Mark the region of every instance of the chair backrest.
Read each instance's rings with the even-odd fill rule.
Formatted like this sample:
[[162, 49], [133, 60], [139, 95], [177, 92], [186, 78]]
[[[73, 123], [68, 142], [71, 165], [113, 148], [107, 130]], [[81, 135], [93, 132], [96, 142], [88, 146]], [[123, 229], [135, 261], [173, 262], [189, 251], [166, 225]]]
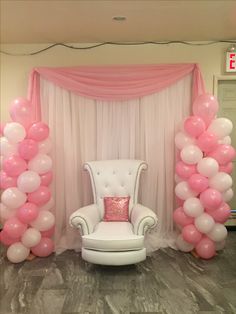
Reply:
[[142, 170], [147, 169], [147, 165], [144, 161], [138, 160], [119, 160], [106, 160], [86, 162], [83, 167], [89, 172], [90, 176], [93, 193], [94, 203], [96, 203], [99, 209], [102, 218], [104, 214], [104, 202], [103, 198], [107, 196], [130, 196], [129, 209], [129, 214], [134, 206], [133, 205], [137, 203], [139, 183], [140, 174]]

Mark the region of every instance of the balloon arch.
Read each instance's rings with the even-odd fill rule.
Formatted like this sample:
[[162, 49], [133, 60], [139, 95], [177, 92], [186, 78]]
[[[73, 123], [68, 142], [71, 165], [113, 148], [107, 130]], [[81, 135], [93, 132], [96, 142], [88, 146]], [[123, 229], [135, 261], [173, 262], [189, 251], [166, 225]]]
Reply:
[[0, 140], [1, 158], [0, 187], [2, 191], [0, 213], [1, 224], [3, 225], [3, 229], [0, 234], [0, 239], [2, 243], [8, 247], [7, 252], [7, 256], [10, 261], [14, 263], [23, 262], [29, 255], [31, 251], [35, 256], [44, 257], [52, 253], [54, 246], [53, 242], [51, 238], [54, 232], [55, 217], [50, 210], [54, 204], [49, 187], [48, 187], [52, 181], [52, 160], [48, 154], [51, 148], [51, 141], [49, 137], [49, 128], [44, 122], [38, 122], [32, 123], [30, 118], [31, 108], [31, 104], [27, 99], [19, 98], [12, 103], [10, 110], [10, 115], [13, 121], [2, 127]]
[[[176, 164], [176, 185], [175, 192], [179, 206], [174, 212], [174, 220], [181, 232], [177, 238], [176, 243], [178, 249], [184, 252], [195, 250], [198, 255], [205, 259], [213, 258], [216, 251], [223, 248], [228, 231], [224, 225], [230, 214], [230, 208], [227, 203], [233, 196], [231, 172], [233, 168], [232, 161], [236, 154], [231, 144], [230, 134], [233, 128], [232, 122], [225, 118], [216, 118], [218, 107], [217, 101], [211, 94], [203, 94], [197, 98], [193, 104], [193, 115], [185, 119], [182, 125], [182, 130], [175, 135], [175, 143], [179, 153], [178, 160]], [[2, 128], [0, 141], [2, 170], [0, 174], [0, 187], [2, 191], [2, 201], [0, 209], [0, 216], [3, 229], [0, 234], [0, 241], [8, 247], [7, 256], [11, 262], [16, 263], [24, 261], [32, 251], [35, 256], [44, 257], [50, 255], [55, 248], [51, 238], [54, 234], [55, 218], [51, 210], [54, 204], [49, 187], [52, 180], [52, 161], [49, 155], [51, 147], [51, 141], [49, 137], [49, 127], [43, 122], [32, 123], [30, 116], [31, 103], [27, 99], [19, 98], [11, 104], [10, 113], [13, 122], [8, 123]]]
[[175, 143], [179, 153], [179, 157], [176, 166], [176, 182], [175, 193], [179, 207], [174, 212], [174, 220], [181, 232], [176, 241], [177, 248], [184, 252], [189, 252], [195, 250], [196, 254], [202, 258], [209, 259], [215, 255], [217, 250], [223, 249], [227, 235], [227, 230], [224, 224], [229, 217], [231, 211], [227, 202], [231, 200], [233, 196], [231, 172], [232, 174], [233, 167], [232, 161], [236, 156], [235, 150], [231, 145], [231, 139], [229, 135], [232, 131], [233, 127], [232, 122], [226, 118], [217, 118], [216, 115], [219, 107], [216, 99], [211, 94], [202, 94], [193, 102], [193, 115], [186, 118], [182, 125], [182, 130], [177, 133], [175, 137]]

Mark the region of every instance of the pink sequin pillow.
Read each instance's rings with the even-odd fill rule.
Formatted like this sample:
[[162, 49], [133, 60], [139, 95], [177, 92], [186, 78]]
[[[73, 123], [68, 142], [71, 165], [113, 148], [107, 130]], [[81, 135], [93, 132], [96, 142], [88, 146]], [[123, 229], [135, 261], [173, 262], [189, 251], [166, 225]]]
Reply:
[[129, 221], [129, 203], [130, 197], [104, 197], [104, 216], [103, 220], [106, 221]]

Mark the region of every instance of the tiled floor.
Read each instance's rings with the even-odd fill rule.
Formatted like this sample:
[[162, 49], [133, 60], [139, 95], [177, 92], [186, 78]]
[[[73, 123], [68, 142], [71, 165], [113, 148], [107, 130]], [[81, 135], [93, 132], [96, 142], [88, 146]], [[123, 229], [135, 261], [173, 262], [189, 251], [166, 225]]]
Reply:
[[0, 307], [0, 314], [17, 313], [39, 314], [98, 313], [106, 314], [113, 313], [163, 313], [167, 314], [220, 313], [236, 313], [236, 232], [229, 232], [226, 249], [212, 260], [208, 261], [197, 259], [190, 254], [186, 254], [169, 249], [163, 249], [156, 252], [144, 262], [137, 265], [117, 267], [98, 266], [86, 263], [81, 259], [80, 254], [73, 251], [67, 251], [58, 256], [53, 255], [47, 258], [36, 258], [35, 260], [14, 265], [7, 261], [2, 250], [0, 281], [1, 302]]

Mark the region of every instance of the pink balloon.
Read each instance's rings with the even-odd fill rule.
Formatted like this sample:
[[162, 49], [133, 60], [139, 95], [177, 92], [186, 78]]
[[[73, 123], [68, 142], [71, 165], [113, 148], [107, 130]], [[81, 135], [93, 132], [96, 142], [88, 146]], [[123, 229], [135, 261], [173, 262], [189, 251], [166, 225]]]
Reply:
[[49, 238], [53, 236], [55, 232], [55, 224], [53, 227], [48, 230], [44, 231], [41, 231], [41, 233], [42, 237], [46, 237]]
[[18, 148], [19, 156], [23, 158], [24, 159], [29, 160], [33, 158], [33, 157], [37, 155], [38, 151], [38, 143], [31, 139], [25, 139], [19, 143]]
[[9, 246], [14, 243], [17, 242], [21, 241], [20, 240], [20, 238], [11, 238], [5, 230], [2, 230], [0, 233], [0, 242], [2, 242], [5, 246]]
[[39, 206], [41, 206], [47, 203], [49, 200], [51, 196], [51, 193], [48, 187], [44, 186], [40, 186], [37, 190], [33, 192], [28, 194], [28, 201], [32, 203], [34, 203]]
[[230, 216], [231, 215], [231, 211], [230, 206], [226, 203], [223, 202], [220, 207], [214, 210], [210, 210], [206, 208], [206, 210], [208, 213], [208, 214], [212, 216], [215, 221], [216, 222], [224, 224]]
[[224, 165], [221, 165], [219, 168], [219, 172], [224, 172], [230, 174], [233, 172], [233, 163], [231, 162], [228, 163]]
[[197, 144], [202, 151], [206, 153], [208, 153], [215, 149], [218, 145], [218, 140], [215, 134], [207, 132], [203, 132], [199, 137], [197, 140]]
[[200, 200], [202, 204], [205, 208], [214, 209], [218, 208], [221, 205], [222, 201], [222, 194], [218, 191], [214, 189], [210, 188], [208, 188], [200, 194]]
[[16, 187], [17, 185], [17, 178], [15, 177], [8, 176], [6, 172], [4, 171], [0, 171], [0, 189], [6, 189], [12, 187]]
[[23, 223], [25, 223], [27, 224], [36, 219], [38, 215], [38, 208], [35, 204], [28, 202], [24, 204], [24, 205], [17, 209], [17, 211], [16, 215], [19, 220]]
[[193, 223], [194, 219], [194, 218], [187, 216], [184, 211], [182, 207], [180, 207], [176, 209], [173, 214], [173, 218], [176, 224], [180, 225], [181, 226], [185, 226]]
[[3, 169], [7, 174], [8, 176], [15, 177], [19, 176], [21, 173], [27, 169], [27, 164], [24, 159], [21, 158], [15, 155], [14, 155], [7, 158], [3, 161]]
[[191, 116], [187, 118], [184, 123], [184, 128], [187, 133], [191, 136], [194, 137], [198, 137], [206, 128], [205, 123], [201, 117], [195, 116]]
[[49, 133], [49, 129], [48, 125], [42, 122], [39, 122], [35, 123], [29, 128], [28, 133], [28, 138], [31, 139], [38, 141], [42, 141], [46, 139], [48, 137]]
[[32, 253], [37, 256], [41, 257], [45, 257], [48, 256], [52, 253], [54, 249], [54, 245], [53, 241], [49, 238], [45, 237], [46, 238], [42, 237], [39, 243], [39, 244], [31, 248]]
[[207, 126], [209, 125], [212, 120], [215, 116], [217, 112], [219, 107], [218, 103], [216, 99], [213, 95], [209, 94], [206, 93], [201, 95], [196, 98], [193, 104], [193, 112], [195, 116], [198, 116], [202, 118]]
[[196, 173], [196, 165], [188, 164], [187, 164], [182, 161], [178, 161], [176, 165], [176, 171], [177, 175], [181, 177], [182, 178], [186, 179], [190, 177], [192, 174]]
[[189, 243], [195, 244], [199, 242], [200, 241], [202, 237], [202, 233], [198, 231], [194, 225], [192, 224], [188, 225], [186, 225], [182, 230], [182, 235], [183, 239]]
[[191, 189], [199, 193], [200, 193], [207, 189], [209, 184], [208, 183], [208, 179], [202, 175], [196, 173], [191, 176], [188, 181], [187, 181]]
[[3, 229], [8, 235], [9, 237], [13, 238], [17, 238], [21, 237], [21, 236], [25, 231], [27, 229], [27, 225], [22, 223], [18, 218], [14, 217], [10, 218], [5, 222]]
[[200, 241], [196, 246], [196, 251], [199, 256], [204, 259], [209, 259], [216, 255], [215, 250], [215, 245], [213, 241], [207, 237], [203, 237]]
[[50, 172], [45, 173], [41, 175], [40, 174], [41, 180], [41, 185], [46, 186], [48, 186], [52, 181], [53, 175], [52, 171], [48, 171]]
[[208, 156], [214, 158], [220, 165], [224, 165], [230, 162], [234, 159], [236, 155], [236, 151], [235, 150], [231, 145], [219, 144], [216, 149], [208, 154]]
[[26, 129], [30, 126], [31, 122], [31, 116], [30, 118], [31, 112], [31, 104], [29, 101], [29, 100], [22, 98], [18, 98], [14, 100], [10, 107], [10, 115], [12, 119], [14, 122], [18, 122], [23, 125]]

